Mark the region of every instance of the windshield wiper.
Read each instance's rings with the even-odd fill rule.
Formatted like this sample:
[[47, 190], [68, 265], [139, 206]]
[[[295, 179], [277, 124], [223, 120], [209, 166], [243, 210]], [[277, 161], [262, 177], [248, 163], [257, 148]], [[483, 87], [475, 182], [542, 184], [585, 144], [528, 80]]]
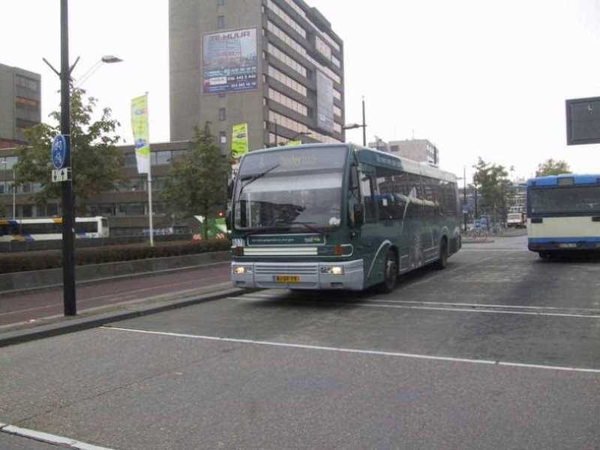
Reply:
[[239, 180], [242, 182], [246, 181], [246, 183], [242, 185], [238, 194], [238, 199], [241, 198], [244, 189], [250, 184], [251, 184], [274, 170], [280, 166], [280, 164], [277, 164], [261, 173], [244, 177], [243, 177]]

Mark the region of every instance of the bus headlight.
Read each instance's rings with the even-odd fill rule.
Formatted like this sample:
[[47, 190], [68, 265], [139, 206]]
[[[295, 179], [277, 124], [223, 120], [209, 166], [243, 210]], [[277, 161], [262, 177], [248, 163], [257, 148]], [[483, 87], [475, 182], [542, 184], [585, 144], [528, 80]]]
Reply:
[[335, 275], [344, 275], [344, 268], [341, 266], [323, 266], [325, 267], [321, 267], [321, 272], [322, 274]]
[[235, 266], [233, 269], [233, 273], [236, 275], [241, 275], [252, 274], [252, 268], [247, 266]]

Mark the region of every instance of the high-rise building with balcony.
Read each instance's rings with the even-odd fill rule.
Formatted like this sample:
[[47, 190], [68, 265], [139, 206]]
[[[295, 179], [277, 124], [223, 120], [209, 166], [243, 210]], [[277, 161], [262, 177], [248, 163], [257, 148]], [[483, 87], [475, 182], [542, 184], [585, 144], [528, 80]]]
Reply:
[[18, 68], [0, 64], [0, 148], [7, 148], [26, 143], [26, 138], [24, 134], [24, 130], [40, 123], [41, 119], [41, 75]]
[[284, 144], [291, 140], [306, 142], [333, 142], [344, 141], [344, 71], [343, 42], [332, 29], [330, 22], [315, 8], [300, 0], [170, 0], [169, 10], [170, 42], [170, 91], [171, 141], [186, 140], [193, 137], [194, 127], [210, 122], [225, 154], [230, 151], [233, 125], [248, 123], [249, 150]]

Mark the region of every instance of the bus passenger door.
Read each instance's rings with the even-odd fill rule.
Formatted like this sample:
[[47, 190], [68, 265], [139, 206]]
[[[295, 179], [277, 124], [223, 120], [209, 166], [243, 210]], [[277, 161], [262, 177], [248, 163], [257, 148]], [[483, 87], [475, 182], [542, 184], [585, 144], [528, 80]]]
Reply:
[[359, 172], [360, 185], [362, 198], [364, 209], [364, 223], [361, 228], [359, 240], [355, 244], [357, 250], [358, 256], [364, 259], [365, 265], [365, 277], [371, 272], [371, 278], [366, 279], [366, 285], [370, 285], [382, 281], [374, 279], [378, 272], [373, 265], [373, 261], [381, 241], [380, 232], [377, 222], [377, 209], [376, 194], [375, 173], [374, 168], [362, 166]]

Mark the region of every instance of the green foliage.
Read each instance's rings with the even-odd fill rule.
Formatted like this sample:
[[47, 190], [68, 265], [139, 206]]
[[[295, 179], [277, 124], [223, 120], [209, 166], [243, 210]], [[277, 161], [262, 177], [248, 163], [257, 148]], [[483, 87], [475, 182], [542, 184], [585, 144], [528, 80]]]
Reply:
[[565, 174], [572, 173], [570, 168], [567, 162], [563, 160], [548, 159], [544, 162], [538, 165], [538, 169], [536, 172], [536, 177]]
[[[169, 207], [172, 215], [182, 218], [190, 218], [196, 215], [201, 215], [208, 218], [227, 203], [227, 191], [226, 186], [231, 167], [226, 158], [221, 155], [220, 150], [210, 129], [210, 123], [207, 121], [203, 129], [195, 128], [195, 136], [190, 149], [184, 156], [174, 161], [170, 169], [169, 174], [162, 197]], [[206, 241], [208, 227], [204, 227], [203, 234]]]
[[509, 187], [510, 182], [508, 178], [508, 172], [504, 166], [495, 164], [486, 163], [483, 159], [479, 158], [478, 164], [474, 166], [476, 172], [473, 178], [473, 184], [480, 194], [483, 200], [483, 209], [487, 209], [489, 213], [496, 214], [499, 209], [504, 214], [506, 210], [508, 193], [510, 192]]
[[[230, 240], [223, 240], [172, 242], [158, 243], [153, 247], [143, 244], [135, 244], [84, 248], [76, 250], [76, 265], [85, 265], [166, 257], [189, 255], [203, 253], [229, 250], [231, 246]], [[9, 273], [58, 268], [62, 267], [62, 253], [59, 249], [50, 251], [28, 252], [15, 254], [7, 253], [0, 254], [0, 273]]]
[[[120, 123], [111, 118], [111, 110], [107, 108], [103, 109], [100, 120], [92, 120], [97, 101], [94, 97], [84, 98], [85, 91], [75, 88], [71, 91], [71, 158], [74, 175], [73, 188], [77, 213], [83, 216], [86, 212], [84, 202], [91, 197], [100, 193], [116, 189], [119, 182], [123, 180], [122, 167], [124, 162], [122, 153], [115, 147], [121, 138], [113, 134]], [[25, 131], [29, 145], [19, 149], [19, 160], [15, 167], [18, 184], [31, 183], [39, 183], [43, 188], [32, 195], [32, 200], [39, 204], [45, 204], [51, 199], [60, 198], [60, 183], [51, 183], [51, 172], [50, 149], [53, 138], [60, 133], [60, 111], [55, 111], [50, 116], [57, 124], [53, 126], [43, 123]]]

